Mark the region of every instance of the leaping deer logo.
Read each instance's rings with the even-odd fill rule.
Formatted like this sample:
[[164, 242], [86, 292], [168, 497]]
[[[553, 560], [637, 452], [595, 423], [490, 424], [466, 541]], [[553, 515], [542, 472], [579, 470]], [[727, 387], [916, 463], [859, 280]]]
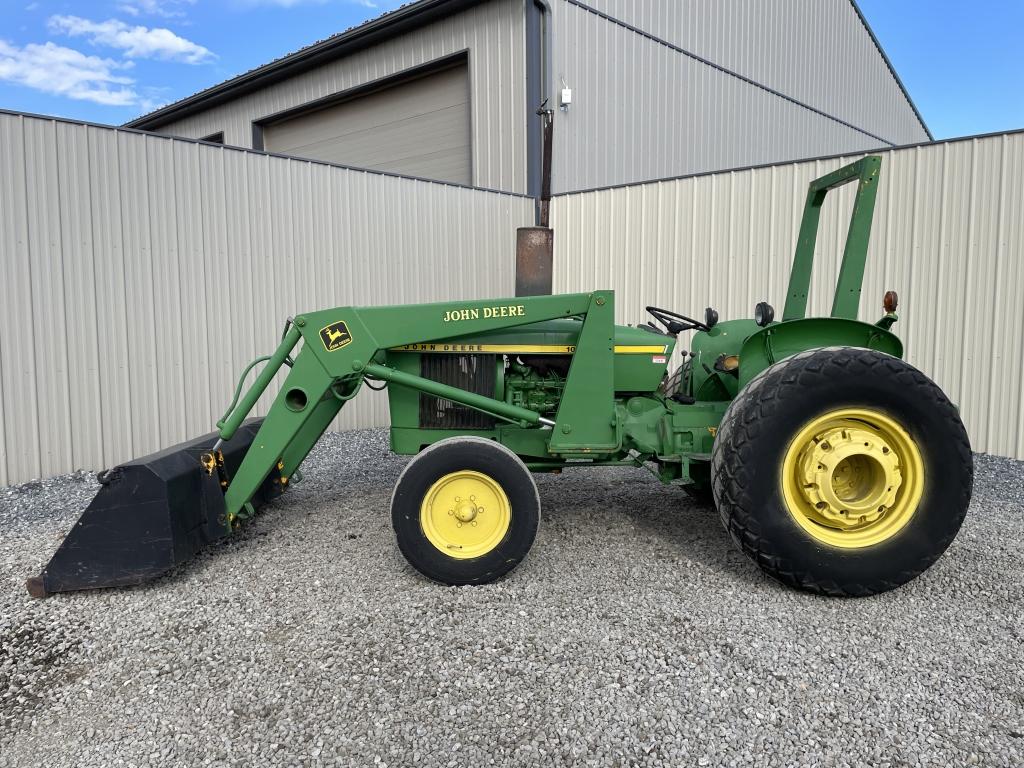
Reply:
[[321, 329], [320, 334], [323, 343], [327, 351], [334, 351], [350, 343], [352, 339], [346, 324], [342, 321], [337, 321]]

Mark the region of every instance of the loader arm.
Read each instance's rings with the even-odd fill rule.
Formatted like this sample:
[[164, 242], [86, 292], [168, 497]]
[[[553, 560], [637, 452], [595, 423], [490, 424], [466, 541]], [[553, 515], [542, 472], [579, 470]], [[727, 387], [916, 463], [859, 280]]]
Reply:
[[[513, 422], [553, 428], [549, 451], [565, 454], [616, 445], [612, 372], [614, 303], [612, 291], [519, 298], [509, 301], [476, 301], [378, 307], [341, 307], [300, 315], [245, 395], [218, 424], [221, 441], [229, 441], [301, 339], [302, 345], [277, 396], [235, 475], [225, 479], [226, 523], [252, 515], [251, 500], [275, 466], [280, 470], [280, 483], [286, 484], [345, 403], [356, 395], [366, 377], [427, 392]], [[557, 416], [553, 422], [533, 411], [390, 368], [381, 362], [385, 350], [407, 345], [433, 342], [472, 332], [485, 332], [565, 317], [582, 317], [583, 323]], [[603, 412], [607, 418], [594, 418], [595, 412]]]

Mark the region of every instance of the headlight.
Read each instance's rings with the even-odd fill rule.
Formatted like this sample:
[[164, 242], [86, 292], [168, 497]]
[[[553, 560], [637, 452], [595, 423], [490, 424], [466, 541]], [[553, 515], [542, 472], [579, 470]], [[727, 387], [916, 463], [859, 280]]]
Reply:
[[755, 323], [759, 326], [764, 327], [771, 323], [774, 319], [774, 309], [768, 302], [760, 302], [755, 306], [754, 315]]

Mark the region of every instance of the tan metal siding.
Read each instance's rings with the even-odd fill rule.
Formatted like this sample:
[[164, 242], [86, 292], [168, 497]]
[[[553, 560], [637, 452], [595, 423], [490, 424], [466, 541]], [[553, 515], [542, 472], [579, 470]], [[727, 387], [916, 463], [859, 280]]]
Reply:
[[522, 193], [526, 185], [526, 125], [524, 0], [493, 0], [243, 96], [235, 100], [160, 127], [159, 133], [196, 138], [223, 131], [226, 145], [252, 147], [252, 123], [278, 113], [391, 76], [467, 50], [470, 75], [473, 185]]
[[[0, 485], [86, 468], [98, 469], [212, 430], [245, 363], [275, 346], [285, 317], [311, 309], [348, 304], [367, 305], [506, 295], [513, 293], [514, 229], [533, 222], [533, 202], [526, 198], [388, 176], [108, 128], [0, 113], [0, 252], [5, 273], [0, 285]], [[386, 396], [365, 393], [342, 411], [335, 429], [386, 424]]]
[[[1024, 282], [1024, 191], [1018, 181], [1024, 174], [1024, 134], [1016, 133], [884, 152], [876, 214], [860, 312], [863, 319], [881, 316], [881, 297], [887, 288], [897, 289], [901, 296], [900, 321], [894, 328], [905, 342], [908, 359], [936, 380], [961, 407], [975, 450], [1024, 459], [1024, 315], [1019, 308]], [[855, 157], [783, 165], [557, 197], [551, 210], [556, 231], [555, 290], [568, 291], [615, 288], [619, 321], [635, 323], [643, 319], [646, 303], [698, 314], [713, 304], [724, 319], [751, 315], [755, 302], [767, 299], [781, 310], [807, 183]], [[847, 187], [830, 198], [823, 213], [809, 312], [829, 313], [853, 192]]]
[[585, 4], [796, 99], [842, 119], [897, 145], [927, 141], [928, 135], [853, 6], [848, 0], [676, 0], [584, 0]]
[[472, 183], [468, 68], [462, 65], [403, 83], [333, 106], [267, 126], [264, 130], [264, 146], [267, 151], [374, 170], [387, 171], [468, 185]]

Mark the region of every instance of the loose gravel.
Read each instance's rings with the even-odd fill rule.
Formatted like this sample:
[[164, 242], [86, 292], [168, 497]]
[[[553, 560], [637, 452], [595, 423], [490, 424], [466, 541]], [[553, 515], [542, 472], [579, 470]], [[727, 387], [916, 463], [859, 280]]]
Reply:
[[327, 435], [309, 460], [305, 481], [259, 516], [241, 534], [157, 582], [136, 588], [29, 599], [22, 582], [37, 573], [98, 486], [84, 473], [0, 491], [0, 766], [320, 765], [459, 766], [515, 765], [1014, 766], [1024, 765], [1024, 463], [978, 456], [975, 498], [963, 531], [944, 558], [925, 575], [898, 591], [870, 599], [838, 600], [799, 594], [769, 581], [732, 546], [713, 511], [638, 470], [584, 469], [538, 478], [544, 517], [532, 555], [502, 583], [449, 589], [423, 580], [404, 563], [393, 541], [388, 510], [391, 488], [406, 460], [389, 455], [384, 431]]

